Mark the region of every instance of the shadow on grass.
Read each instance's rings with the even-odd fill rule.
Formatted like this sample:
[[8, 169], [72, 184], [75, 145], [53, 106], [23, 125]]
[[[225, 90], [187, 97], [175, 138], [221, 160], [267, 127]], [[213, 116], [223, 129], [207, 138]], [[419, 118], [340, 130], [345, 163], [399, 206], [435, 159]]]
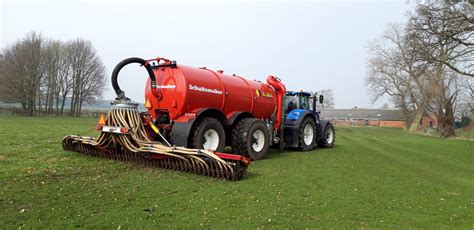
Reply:
[[254, 178], [259, 177], [259, 174], [254, 172], [251, 172], [247, 170], [241, 180], [246, 180]]
[[301, 151], [297, 149], [286, 149], [281, 151], [277, 149], [270, 149], [269, 152], [264, 160], [275, 159], [289, 157], [291, 157], [291, 155], [306, 154], [315, 154], [322, 153], [328, 151], [334, 151], [334, 149], [337, 149], [341, 147], [341, 146], [336, 145], [331, 148], [324, 148], [316, 147], [315, 149], [308, 151]]
[[291, 153], [295, 151], [284, 149], [286, 150], [281, 150], [270, 148], [267, 154], [265, 159], [262, 160], [266, 160], [280, 158], [288, 157], [288, 153]]

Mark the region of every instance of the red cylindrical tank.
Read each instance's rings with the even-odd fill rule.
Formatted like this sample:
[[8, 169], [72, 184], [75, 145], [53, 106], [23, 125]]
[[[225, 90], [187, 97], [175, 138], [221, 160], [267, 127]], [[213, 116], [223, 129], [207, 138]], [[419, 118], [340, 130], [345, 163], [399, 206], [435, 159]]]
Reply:
[[183, 121], [188, 117], [192, 117], [192, 114], [204, 108], [212, 108], [220, 110], [229, 118], [236, 112], [249, 112], [256, 118], [269, 118], [276, 112], [277, 102], [276, 94], [273, 88], [267, 84], [256, 81], [248, 80], [242, 77], [234, 75], [230, 76], [225, 74], [221, 70], [216, 72], [205, 68], [197, 68], [180, 65], [174, 67], [161, 67], [154, 70], [158, 92], [161, 94], [161, 99], [153, 95], [150, 88], [150, 79], [146, 84], [145, 99], [150, 105], [146, 106], [151, 115], [156, 119], [157, 115], [157, 111], [169, 111], [169, 119]]

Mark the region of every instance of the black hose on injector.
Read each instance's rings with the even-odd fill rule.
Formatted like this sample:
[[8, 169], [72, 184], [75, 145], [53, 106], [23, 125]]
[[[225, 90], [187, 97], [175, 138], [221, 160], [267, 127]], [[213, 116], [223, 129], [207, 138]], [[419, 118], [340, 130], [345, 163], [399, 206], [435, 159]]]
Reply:
[[131, 100], [125, 96], [125, 92], [121, 90], [121, 89], [118, 83], [118, 75], [122, 68], [128, 64], [137, 63], [145, 67], [147, 71], [151, 81], [151, 84], [150, 84], [152, 88], [156, 86], [156, 79], [151, 65], [148, 64], [147, 61], [141, 58], [135, 57], [133, 57], [125, 59], [116, 65], [112, 73], [111, 82], [112, 82], [112, 86], [117, 96], [116, 100]]

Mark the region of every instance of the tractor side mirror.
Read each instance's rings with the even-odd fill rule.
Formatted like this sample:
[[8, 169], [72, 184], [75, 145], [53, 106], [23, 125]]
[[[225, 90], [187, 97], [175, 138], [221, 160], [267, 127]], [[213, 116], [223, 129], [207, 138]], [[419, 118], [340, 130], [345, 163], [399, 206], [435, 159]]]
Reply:
[[322, 104], [324, 100], [324, 96], [323, 95], [319, 95], [319, 103]]

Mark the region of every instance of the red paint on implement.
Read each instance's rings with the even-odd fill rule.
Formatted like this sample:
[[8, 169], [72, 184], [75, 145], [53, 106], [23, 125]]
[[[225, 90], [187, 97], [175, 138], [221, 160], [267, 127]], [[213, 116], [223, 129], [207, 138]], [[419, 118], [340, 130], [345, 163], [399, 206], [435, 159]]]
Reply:
[[249, 165], [251, 161], [251, 159], [240, 155], [233, 154], [229, 154], [217, 152], [215, 152], [213, 153], [219, 157], [219, 158], [224, 159], [240, 161], [244, 163], [245, 165]]
[[[245, 165], [249, 165], [251, 163], [251, 159], [240, 155], [230, 154], [222, 153], [218, 152], [214, 152], [215, 155], [222, 159], [239, 161], [245, 164]], [[150, 159], [162, 159], [169, 158], [170, 156], [159, 154], [154, 154], [150, 156]]]

